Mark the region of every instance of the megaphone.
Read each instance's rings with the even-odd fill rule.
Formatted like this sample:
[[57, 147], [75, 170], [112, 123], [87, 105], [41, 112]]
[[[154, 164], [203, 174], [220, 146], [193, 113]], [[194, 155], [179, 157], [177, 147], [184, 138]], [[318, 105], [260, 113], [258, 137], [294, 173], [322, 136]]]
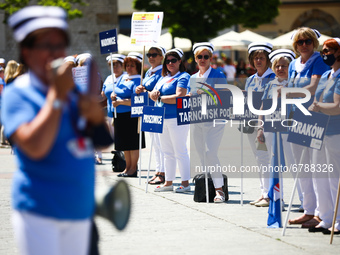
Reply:
[[96, 215], [103, 217], [108, 220], [119, 230], [123, 230], [127, 224], [130, 216], [131, 205], [131, 201], [130, 192], [128, 186], [125, 181], [121, 180], [114, 186], [110, 187], [108, 191], [100, 193], [96, 193]]

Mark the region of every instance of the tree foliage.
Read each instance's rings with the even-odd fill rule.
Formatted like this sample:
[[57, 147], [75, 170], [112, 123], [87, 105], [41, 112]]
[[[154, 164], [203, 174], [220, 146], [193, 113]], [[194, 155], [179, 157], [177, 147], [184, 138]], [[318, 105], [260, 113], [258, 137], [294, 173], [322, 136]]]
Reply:
[[[76, 8], [74, 8], [74, 5], [78, 4], [79, 5], [86, 5], [84, 1], [82, 0], [39, 0], [37, 3], [38, 5], [49, 6], [58, 6], [64, 9], [68, 14], [69, 19], [79, 18], [82, 17], [82, 11]], [[4, 2], [0, 4], [0, 9], [4, 10], [7, 17], [13, 13], [23, 8], [28, 5], [35, 3], [37, 2], [36, 1], [28, 0], [4, 0]]]
[[270, 23], [274, 17], [278, 16], [278, 7], [281, 0], [192, 0], [179, 1], [173, 0], [134, 0], [133, 7], [138, 10], [143, 10], [149, 12], [160, 11], [164, 11], [163, 27], [169, 28], [170, 33], [175, 37], [182, 37], [190, 39], [192, 42], [207, 41], [208, 39], [216, 36], [218, 31], [229, 27], [236, 24], [239, 24], [245, 27], [254, 28], [261, 24]]

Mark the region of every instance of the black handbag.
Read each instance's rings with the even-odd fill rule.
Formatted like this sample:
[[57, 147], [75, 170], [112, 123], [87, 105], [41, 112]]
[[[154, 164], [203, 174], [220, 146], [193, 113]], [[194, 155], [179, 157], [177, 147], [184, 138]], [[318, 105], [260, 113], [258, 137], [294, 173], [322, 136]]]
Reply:
[[[257, 125], [257, 121], [250, 121], [250, 124], [253, 126], [249, 126], [248, 122], [245, 122], [245, 125], [243, 127], [243, 133], [248, 134], [252, 134], [254, 132], [255, 128], [256, 127], [252, 127]], [[238, 129], [241, 133], [241, 124], [242, 126], [241, 122], [238, 127]]]
[[123, 152], [121, 151], [111, 151], [112, 155], [113, 153], [112, 164], [112, 171], [115, 172], [121, 172], [125, 169], [126, 165], [125, 157]]
[[[195, 185], [194, 198], [193, 198], [195, 202], [206, 202], [205, 174], [197, 174], [193, 179], [193, 181]], [[214, 202], [214, 198], [216, 195], [214, 185], [211, 177], [209, 173], [208, 175], [208, 184], [209, 198], [209, 202]], [[227, 176], [223, 174], [224, 184], [222, 188], [224, 193], [225, 193], [225, 201], [228, 201], [229, 197], [228, 190], [228, 183]]]

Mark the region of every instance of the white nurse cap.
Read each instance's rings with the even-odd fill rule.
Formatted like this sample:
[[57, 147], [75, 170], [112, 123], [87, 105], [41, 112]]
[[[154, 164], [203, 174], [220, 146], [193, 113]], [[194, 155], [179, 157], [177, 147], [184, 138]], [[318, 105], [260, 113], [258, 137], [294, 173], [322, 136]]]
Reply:
[[[123, 63], [126, 56], [121, 54], [112, 54], [112, 61], [116, 60], [117, 61], [121, 61], [119, 62]], [[109, 62], [111, 62], [111, 55], [110, 55], [106, 57], [106, 61]]]
[[159, 45], [153, 45], [149, 48], [151, 49], [152, 48], [156, 48], [160, 50], [162, 54], [163, 58], [165, 56], [166, 52], [165, 48]]
[[279, 49], [274, 51], [269, 54], [270, 61], [273, 63], [275, 59], [281, 58], [282, 57], [286, 57], [290, 59], [291, 61], [295, 59], [295, 55], [296, 56], [294, 52], [288, 49]]
[[214, 49], [214, 45], [212, 43], [208, 42], [202, 42], [200, 43], [196, 43], [194, 44], [192, 49], [194, 54], [196, 54], [197, 51], [201, 49], [206, 49], [212, 53], [213, 53]]
[[128, 57], [136, 59], [141, 62], [143, 58], [143, 55], [141, 53], [135, 52], [130, 52], [127, 57]]
[[248, 52], [249, 54], [254, 51], [259, 50], [264, 50], [268, 52], [269, 54], [272, 50], [273, 46], [271, 43], [265, 42], [254, 42], [250, 44], [249, 44], [248, 48]]
[[175, 48], [173, 49], [172, 49], [166, 52], [166, 54], [171, 53], [169, 52], [173, 52], [177, 53], [180, 58], [182, 58], [184, 54], [182, 50], [179, 48]]
[[48, 6], [30, 6], [22, 9], [10, 16], [8, 22], [9, 26], [13, 29], [14, 37], [17, 42], [21, 42], [25, 39], [27, 35], [36, 30], [44, 28], [58, 28], [62, 30], [66, 31], [68, 27], [67, 20], [67, 15], [65, 11], [60, 7]]

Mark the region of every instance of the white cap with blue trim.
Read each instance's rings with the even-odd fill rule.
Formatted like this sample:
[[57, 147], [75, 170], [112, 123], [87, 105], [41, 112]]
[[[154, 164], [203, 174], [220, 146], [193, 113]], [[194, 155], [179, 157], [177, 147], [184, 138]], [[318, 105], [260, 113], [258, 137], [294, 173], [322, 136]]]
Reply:
[[201, 43], [196, 43], [194, 44], [192, 49], [194, 54], [196, 54], [197, 51], [201, 49], [206, 49], [212, 53], [214, 52], [214, 45], [212, 43], [208, 42], [199, 42]]
[[165, 48], [159, 45], [153, 45], [149, 48], [151, 49], [152, 48], [156, 48], [160, 50], [162, 54], [163, 58], [165, 56], [166, 52]]
[[272, 50], [273, 46], [271, 43], [265, 42], [254, 42], [250, 44], [249, 44], [248, 48], [248, 52], [249, 54], [254, 51], [259, 50], [263, 50], [268, 52], [269, 54]]
[[172, 49], [166, 52], [166, 54], [171, 53], [169, 52], [174, 52], [178, 54], [180, 58], [182, 58], [184, 54], [182, 50], [179, 48], [175, 48], [173, 49]]
[[296, 55], [294, 52], [288, 49], [279, 49], [274, 51], [269, 54], [270, 61], [273, 63], [275, 59], [283, 57], [286, 57], [290, 59], [291, 61], [295, 59]]
[[143, 54], [136, 52], [130, 52], [127, 57], [133, 58], [136, 59], [141, 62], [143, 58]]
[[[123, 63], [126, 56], [121, 54], [112, 54], [112, 61], [121, 61], [119, 62]], [[109, 62], [111, 62], [111, 55], [110, 55], [106, 57], [106, 61]]]
[[9, 17], [8, 24], [13, 30], [14, 37], [17, 42], [21, 42], [25, 39], [27, 35], [34, 31], [45, 28], [58, 28], [65, 31], [68, 29], [67, 18], [67, 13], [63, 9], [59, 7], [49, 6], [30, 6], [22, 9], [18, 11]]

